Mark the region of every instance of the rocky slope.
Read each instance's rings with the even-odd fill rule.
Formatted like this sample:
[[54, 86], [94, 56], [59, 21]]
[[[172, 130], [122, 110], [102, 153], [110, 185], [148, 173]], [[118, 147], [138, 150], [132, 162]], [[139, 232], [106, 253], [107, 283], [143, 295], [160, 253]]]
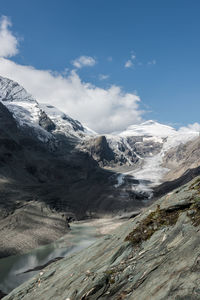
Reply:
[[163, 300], [174, 299], [178, 300], [191, 299], [200, 299], [200, 280], [199, 276], [200, 250], [200, 177], [196, 177], [193, 181], [158, 200], [140, 214], [94, 244], [81, 252], [52, 264], [26, 283], [17, 288], [4, 298], [5, 300], [48, 299], [70, 300], [91, 299], [118, 299]]
[[169, 169], [170, 171], [165, 175], [164, 179], [165, 181], [169, 180], [173, 180], [183, 175], [186, 171], [190, 169], [194, 169], [200, 166], [200, 137], [197, 137], [197, 138], [189, 142], [184, 144], [180, 144], [179, 146], [169, 150], [165, 155], [163, 159], [163, 166]]
[[185, 144], [182, 143], [176, 147], [168, 150], [165, 154], [162, 161], [162, 166], [168, 170], [164, 175], [162, 179], [163, 183], [159, 185], [154, 187], [153, 190], [154, 197], [159, 197], [164, 194], [169, 192], [178, 187], [189, 182], [192, 179], [200, 174], [200, 138], [198, 137]]

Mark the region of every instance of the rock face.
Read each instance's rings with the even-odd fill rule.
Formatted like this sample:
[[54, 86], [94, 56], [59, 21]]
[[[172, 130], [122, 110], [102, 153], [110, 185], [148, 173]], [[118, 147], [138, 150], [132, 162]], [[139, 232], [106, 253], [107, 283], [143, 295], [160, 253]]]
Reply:
[[189, 299], [200, 299], [200, 279], [199, 274], [200, 254], [200, 177], [196, 177], [193, 181], [158, 200], [136, 217], [130, 220], [105, 237], [100, 239], [94, 244], [81, 252], [52, 264], [26, 283], [17, 288], [8, 295], [5, 300], [33, 299], [64, 300], [76, 300], [118, 299], [163, 300], [174, 299], [178, 300]]
[[189, 169], [194, 169], [200, 166], [200, 137], [197, 137], [197, 138], [185, 144], [180, 144], [179, 146], [169, 150], [165, 155], [163, 161], [163, 166], [168, 168], [170, 170], [165, 176], [163, 180], [167, 181], [176, 179], [181, 176]]
[[100, 136], [88, 138], [81, 143], [78, 147], [84, 151], [86, 151], [91, 154], [94, 159], [98, 162], [100, 166], [105, 167], [115, 168], [121, 166], [130, 166], [135, 169], [141, 166], [145, 158], [150, 157], [159, 153], [163, 147], [163, 143], [162, 138], [158, 141], [151, 137], [140, 136], [140, 137], [135, 136], [125, 137], [106, 135], [108, 136]]
[[167, 193], [180, 186], [187, 183], [195, 177], [200, 174], [200, 138], [198, 137], [189, 142], [178, 146], [168, 150], [164, 155], [162, 165], [169, 170], [166, 172], [162, 179], [163, 183], [159, 185], [154, 188], [154, 196], [159, 197], [164, 194]]
[[82, 142], [80, 146], [79, 146], [82, 150], [87, 152], [97, 161], [99, 165], [103, 167], [109, 165], [114, 164], [115, 162], [115, 158], [116, 156], [112, 149], [111, 149], [105, 136], [100, 136], [96, 137], [93, 137]]
[[187, 183], [199, 175], [200, 175], [200, 165], [199, 167], [192, 169], [188, 169], [183, 175], [176, 179], [169, 181], [167, 181], [155, 187], [154, 186], [153, 193], [155, 198], [159, 197], [165, 194], [170, 192], [176, 188], [177, 188]]
[[7, 295], [0, 290], [0, 299], [1, 299]]

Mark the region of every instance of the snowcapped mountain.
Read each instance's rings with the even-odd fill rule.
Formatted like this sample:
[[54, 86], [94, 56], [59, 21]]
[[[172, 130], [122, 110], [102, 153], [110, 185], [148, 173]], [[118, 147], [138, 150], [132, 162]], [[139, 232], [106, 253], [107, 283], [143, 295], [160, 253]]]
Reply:
[[139, 181], [139, 185], [130, 185], [133, 192], [144, 192], [151, 194], [153, 186], [160, 184], [164, 175], [170, 170], [164, 166], [163, 163], [165, 155], [167, 154], [169, 150], [186, 143], [191, 140], [196, 138], [199, 136], [199, 132], [191, 129], [183, 130], [177, 130], [170, 126], [150, 120], [139, 124], [130, 126], [124, 131], [120, 133], [107, 135], [103, 136], [104, 138], [97, 136], [84, 140], [80, 146], [82, 150], [88, 151], [101, 166], [112, 169], [119, 172], [116, 187], [126, 185], [126, 179], [130, 180], [131, 177]]
[[[175, 149], [181, 145], [185, 144], [199, 136], [199, 132], [192, 130], [177, 130], [170, 126], [164, 125], [151, 120], [138, 125], [132, 125], [126, 130], [122, 132], [117, 136], [112, 136], [108, 137], [109, 143], [119, 157], [120, 144], [125, 145], [129, 151], [123, 151], [122, 154], [131, 168], [128, 171], [124, 170], [123, 175], [119, 174], [119, 181], [121, 185], [128, 174], [129, 177], [130, 175], [139, 180], [140, 184], [133, 188], [137, 191], [145, 191], [151, 194], [152, 187], [161, 183], [164, 175], [170, 170], [164, 166], [163, 162], [165, 157], [170, 149]], [[137, 162], [133, 164], [131, 159], [134, 154], [139, 158]]]
[[161, 124], [157, 122], [152, 120], [149, 120], [139, 124], [129, 126], [126, 130], [118, 134], [123, 137], [132, 136], [148, 136], [160, 138], [164, 138], [174, 134], [175, 130], [173, 127]]
[[[172, 127], [167, 125], [161, 124], [155, 121], [150, 120], [144, 122], [140, 124], [130, 126], [124, 131], [119, 133], [113, 134], [108, 134], [104, 136], [104, 144], [105, 146], [105, 141], [113, 152], [113, 155], [110, 155], [108, 160], [101, 151], [100, 157], [96, 156], [95, 149], [100, 140], [100, 135], [94, 135], [88, 138], [82, 142], [81, 148], [91, 152], [92, 156], [94, 153], [94, 158], [100, 162], [102, 166], [106, 166], [112, 168], [118, 166], [123, 166], [135, 168], [141, 165], [142, 161], [146, 158], [150, 158], [158, 154], [163, 156], [166, 151], [181, 144], [184, 144], [190, 140], [193, 139], [199, 135], [198, 131], [190, 130], [177, 130]], [[102, 151], [104, 151], [103, 148], [101, 147]]]
[[73, 119], [68, 116], [54, 107], [49, 105], [40, 104], [21, 86], [17, 83], [9, 79], [0, 76], [0, 101], [12, 112], [14, 117], [20, 126], [27, 128], [32, 129], [37, 136], [41, 141], [46, 142], [51, 139], [54, 138], [54, 134], [61, 133], [67, 136], [70, 136], [78, 138], [82, 138], [85, 136], [94, 134], [94, 132], [86, 127], [83, 126], [80, 122]]
[[96, 133], [92, 130], [87, 127], [82, 125], [79, 121], [73, 119], [55, 107], [51, 105], [45, 104], [41, 104], [38, 106], [42, 109], [41, 110], [45, 112], [49, 118], [53, 121], [56, 126], [54, 133], [57, 132], [65, 133], [65, 135], [70, 135], [68, 134], [75, 135], [81, 137], [95, 135]]
[[174, 128], [170, 126], [158, 123], [158, 122], [151, 120], [144, 122], [140, 124], [130, 126], [124, 131], [120, 133], [119, 134], [120, 137], [124, 137], [126, 138], [134, 136], [138, 136], [143, 137], [143, 140], [153, 140], [159, 143], [163, 143], [164, 141], [164, 150], [167, 150], [173, 147], [175, 147], [181, 143], [185, 143], [199, 135], [198, 131], [195, 131], [191, 129], [185, 130], [177, 130]]

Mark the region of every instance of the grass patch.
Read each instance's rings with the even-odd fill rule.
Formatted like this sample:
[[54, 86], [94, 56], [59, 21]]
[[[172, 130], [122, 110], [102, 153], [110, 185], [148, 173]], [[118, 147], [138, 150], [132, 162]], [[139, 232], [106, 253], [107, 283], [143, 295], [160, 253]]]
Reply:
[[141, 222], [133, 231], [129, 233], [129, 234], [125, 239], [125, 241], [131, 241], [132, 244], [138, 244], [149, 239], [155, 232], [165, 226], [170, 226], [175, 225], [178, 219], [179, 215], [179, 213], [185, 210], [186, 209], [185, 207], [181, 208], [182, 207], [176, 208], [171, 208], [167, 210], [166, 209], [162, 209], [158, 206], [156, 210], [157, 211], [152, 212], [143, 220]]
[[196, 202], [191, 206], [191, 210], [189, 211], [188, 211], [187, 215], [191, 220], [193, 226], [195, 226], [195, 227], [200, 225], [200, 198], [197, 202], [197, 199]]
[[190, 187], [190, 189], [197, 190], [199, 193], [200, 191], [200, 178], [197, 178], [194, 182]]

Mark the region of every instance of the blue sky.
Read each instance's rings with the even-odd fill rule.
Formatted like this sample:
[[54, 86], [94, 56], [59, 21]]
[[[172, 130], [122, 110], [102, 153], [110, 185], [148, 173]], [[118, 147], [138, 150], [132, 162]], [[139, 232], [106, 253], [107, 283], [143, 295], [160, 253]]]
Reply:
[[[18, 40], [18, 54], [8, 59], [20, 65], [31, 66], [40, 70], [52, 70], [61, 73], [65, 71], [67, 75], [74, 67], [71, 62], [82, 56], [88, 56], [95, 60], [94, 65], [77, 68], [76, 72], [81, 80], [106, 90], [113, 85], [120, 87], [124, 93], [136, 93], [141, 99], [138, 110], [147, 110], [142, 119], [154, 119], [160, 122], [180, 126], [199, 121], [200, 97], [200, 1], [196, 0], [191, 1], [187, 0], [140, 0], [136, 1], [132, 0], [81, 0], [33, 1], [21, 0], [17, 1], [9, 0], [1, 0], [0, 14], [9, 17], [12, 23], [12, 33]], [[75, 117], [80, 116], [75, 113]]]

